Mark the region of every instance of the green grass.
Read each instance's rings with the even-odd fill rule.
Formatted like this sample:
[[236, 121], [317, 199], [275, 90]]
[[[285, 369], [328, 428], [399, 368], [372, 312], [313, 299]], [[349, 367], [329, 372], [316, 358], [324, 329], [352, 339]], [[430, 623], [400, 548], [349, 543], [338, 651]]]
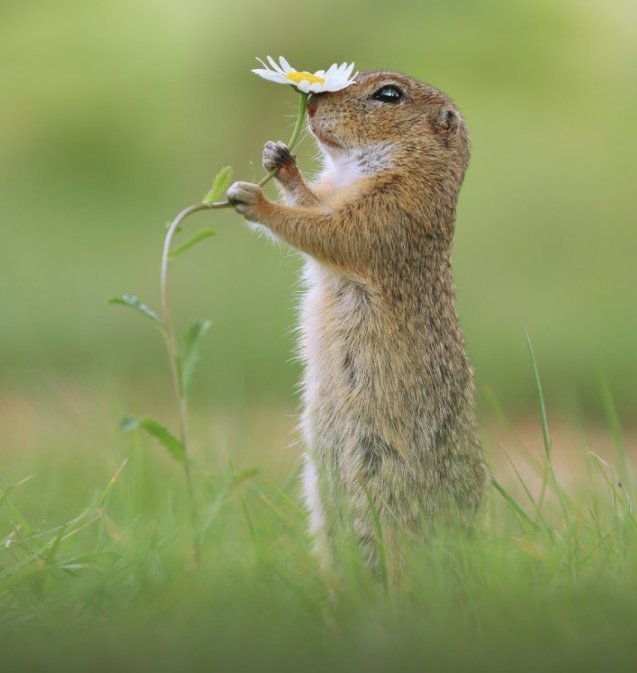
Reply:
[[[214, 460], [198, 447], [196, 481], [199, 506], [200, 567], [193, 562], [187, 499], [180, 472], [155, 443], [145, 444], [144, 437], [111, 435], [107, 409], [85, 426], [68, 432], [72, 442], [46, 458], [41, 451], [48, 438], [34, 437], [33, 450], [6, 464], [15, 477], [0, 488], [0, 642], [6, 670], [267, 671], [567, 671], [632, 670], [634, 635], [637, 623], [637, 526], [631, 506], [631, 481], [618, 423], [612, 428], [617, 440], [616, 468], [592, 452], [569, 464], [570, 486], [565, 490], [551, 463], [555, 451], [544, 412], [541, 416], [546, 443], [543, 451], [515, 452], [516, 471], [506, 470], [496, 450], [492, 459], [495, 478], [477, 531], [470, 539], [448, 532], [409, 547], [407, 571], [399, 587], [376, 579], [362, 566], [353, 543], [341, 548], [342, 572], [336, 577], [323, 577], [311, 553], [299, 500], [296, 450], [276, 458], [288, 429], [280, 410], [252, 410], [217, 416], [210, 422], [218, 426]], [[195, 415], [195, 429], [204, 436], [205, 418], [200, 409]], [[89, 470], [80, 459], [79, 448], [89, 451]]]

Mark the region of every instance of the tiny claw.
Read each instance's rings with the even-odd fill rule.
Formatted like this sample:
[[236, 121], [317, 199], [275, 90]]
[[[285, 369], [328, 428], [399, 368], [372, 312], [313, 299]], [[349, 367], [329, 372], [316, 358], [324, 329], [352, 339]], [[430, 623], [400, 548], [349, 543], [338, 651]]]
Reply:
[[288, 147], [282, 142], [267, 141], [265, 145], [263, 153], [263, 166], [268, 171], [278, 170], [278, 169], [295, 164], [295, 158], [291, 153]]

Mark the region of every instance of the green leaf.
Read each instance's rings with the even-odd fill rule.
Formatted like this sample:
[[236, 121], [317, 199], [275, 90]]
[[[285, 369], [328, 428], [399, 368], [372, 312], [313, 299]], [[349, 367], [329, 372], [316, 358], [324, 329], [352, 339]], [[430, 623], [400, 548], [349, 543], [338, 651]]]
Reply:
[[211, 188], [204, 198], [203, 203], [209, 204], [218, 200], [225, 192], [230, 184], [233, 172], [231, 166], [226, 166], [221, 169], [215, 177]]
[[182, 393], [185, 397], [189, 390], [199, 358], [199, 349], [198, 344], [201, 337], [208, 329], [211, 323], [207, 320], [194, 322], [186, 332], [181, 339], [179, 359], [180, 363], [180, 373]]
[[176, 257], [200, 242], [215, 235], [215, 231], [209, 227], [198, 231], [182, 244], [171, 249], [169, 256], [172, 259]]
[[143, 315], [149, 318], [164, 331], [165, 327], [161, 319], [157, 313], [146, 305], [140, 301], [138, 297], [131, 295], [124, 295], [120, 297], [114, 297], [109, 300], [109, 304], [117, 304], [129, 307], [137, 311]]
[[146, 418], [139, 420], [128, 418], [124, 418], [120, 423], [120, 431], [129, 432], [138, 429], [142, 429], [159, 441], [176, 460], [181, 463], [185, 463], [185, 454], [182, 442], [176, 437], [163, 425], [151, 418]]

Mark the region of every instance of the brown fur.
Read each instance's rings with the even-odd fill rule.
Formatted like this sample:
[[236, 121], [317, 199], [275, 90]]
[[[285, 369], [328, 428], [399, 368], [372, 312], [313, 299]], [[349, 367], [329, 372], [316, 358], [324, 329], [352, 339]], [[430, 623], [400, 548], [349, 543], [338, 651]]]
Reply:
[[[465, 122], [449, 98], [438, 90], [393, 71], [361, 73], [354, 84], [338, 92], [312, 95], [309, 107], [309, 125], [332, 167], [312, 189], [306, 184], [292, 156], [282, 144], [268, 143], [263, 154], [266, 169], [279, 168], [278, 179], [292, 206], [269, 202], [257, 186], [238, 182], [228, 192], [238, 211], [307, 255], [308, 290], [301, 315], [302, 353], [305, 360], [303, 430], [308, 450], [305, 480], [306, 495], [311, 515], [311, 532], [324, 559], [329, 556], [338, 527], [348, 516], [368, 564], [377, 566], [378, 527], [373, 524], [372, 508], [378, 514], [387, 551], [392, 555], [403, 531], [422, 536], [427, 525], [459, 514], [463, 521], [470, 520], [480, 504], [487, 479], [474, 416], [474, 384], [456, 311], [450, 259], [457, 201], [470, 153]], [[387, 83], [400, 87], [405, 97], [397, 103], [378, 102], [370, 96]]]

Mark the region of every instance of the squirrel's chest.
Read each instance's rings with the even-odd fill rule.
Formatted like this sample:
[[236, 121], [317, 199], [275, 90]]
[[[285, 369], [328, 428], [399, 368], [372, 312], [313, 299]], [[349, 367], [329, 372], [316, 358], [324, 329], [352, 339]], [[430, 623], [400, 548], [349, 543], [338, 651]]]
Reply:
[[304, 377], [305, 403], [311, 407], [332, 408], [339, 413], [344, 413], [344, 404], [357, 404], [361, 396], [369, 395], [372, 384], [379, 381], [387, 361], [387, 353], [380, 352], [386, 347], [386, 339], [382, 336], [383, 324], [374, 301], [366, 289], [356, 284], [333, 275], [313, 260], [308, 260], [305, 275], [307, 290], [303, 300], [300, 325], [301, 353], [305, 366]]
[[334, 357], [336, 350], [340, 353], [345, 349], [363, 347], [374, 327], [375, 313], [373, 302], [367, 290], [356, 283], [335, 276], [311, 259], [306, 263], [305, 278], [307, 289], [303, 300], [301, 314], [301, 328], [305, 358], [314, 360]]

